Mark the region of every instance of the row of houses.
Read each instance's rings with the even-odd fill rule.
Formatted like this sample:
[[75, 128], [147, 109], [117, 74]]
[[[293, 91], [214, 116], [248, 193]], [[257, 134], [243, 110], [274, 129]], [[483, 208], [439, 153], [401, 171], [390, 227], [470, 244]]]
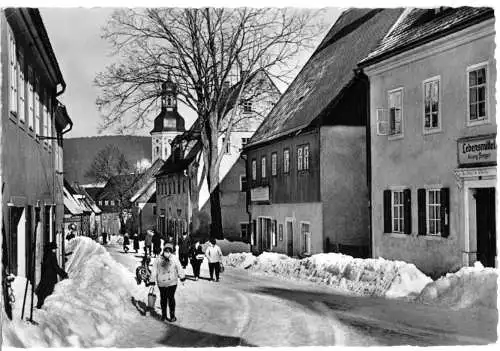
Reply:
[[495, 217], [496, 191], [496, 144], [495, 85], [496, 79], [494, 14], [492, 9], [463, 7], [428, 9], [355, 9], [344, 12], [245, 147], [252, 225], [252, 243], [258, 251], [268, 250], [295, 255], [305, 255], [333, 251], [413, 262], [426, 273], [437, 275], [480, 261], [484, 266], [498, 266]]

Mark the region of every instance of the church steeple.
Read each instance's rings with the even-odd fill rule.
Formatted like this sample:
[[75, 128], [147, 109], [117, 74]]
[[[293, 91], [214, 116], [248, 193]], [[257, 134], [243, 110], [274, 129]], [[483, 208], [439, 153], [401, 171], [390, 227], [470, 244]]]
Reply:
[[177, 107], [177, 86], [172, 80], [170, 70], [166, 81], [162, 83], [162, 110], [167, 110], [174, 111]]

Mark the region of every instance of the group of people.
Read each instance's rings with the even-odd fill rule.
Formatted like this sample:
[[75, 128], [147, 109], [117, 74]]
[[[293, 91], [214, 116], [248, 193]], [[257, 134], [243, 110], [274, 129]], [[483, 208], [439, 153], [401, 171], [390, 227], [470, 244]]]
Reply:
[[[144, 245], [144, 249], [145, 255], [149, 255], [155, 257], [157, 257], [161, 252], [161, 236], [159, 233], [148, 230], [145, 235], [144, 240], [145, 244]], [[131, 238], [133, 242], [133, 248], [136, 254], [137, 252], [138, 254], [140, 246], [139, 243], [140, 239], [138, 234], [134, 233], [130, 239], [129, 234], [125, 232], [123, 240], [123, 249], [125, 253], [128, 253], [129, 249], [130, 242]]]

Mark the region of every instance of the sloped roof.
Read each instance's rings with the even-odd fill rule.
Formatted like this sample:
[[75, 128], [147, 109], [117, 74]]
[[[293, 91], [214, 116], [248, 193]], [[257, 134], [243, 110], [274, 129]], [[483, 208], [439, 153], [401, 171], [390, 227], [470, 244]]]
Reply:
[[321, 43], [278, 102], [254, 134], [247, 147], [274, 139], [306, 127], [333, 101], [355, 76], [353, 70], [357, 68], [357, 62], [374, 50], [396, 21], [404, 9], [351, 9], [344, 12], [339, 18]]
[[103, 189], [99, 195], [99, 200], [112, 200], [116, 199], [118, 194], [132, 193], [134, 190], [138, 180], [139, 176], [136, 174], [126, 174], [124, 175], [119, 175], [111, 177], [108, 181]]
[[397, 24], [393, 30], [385, 37], [375, 50], [370, 53], [367, 57], [360, 62], [360, 66], [364, 66], [381, 60], [402, 51], [460, 30], [466, 27], [494, 17], [494, 12], [492, 8], [482, 7], [460, 7], [456, 8], [443, 8], [437, 11], [434, 9], [409, 9]]
[[140, 177], [137, 181], [137, 186], [133, 187], [138, 189], [135, 192], [131, 197], [131, 202], [134, 202], [156, 181], [155, 176], [157, 172], [161, 169], [165, 162], [161, 159], [157, 159], [150, 168], [145, 171]]

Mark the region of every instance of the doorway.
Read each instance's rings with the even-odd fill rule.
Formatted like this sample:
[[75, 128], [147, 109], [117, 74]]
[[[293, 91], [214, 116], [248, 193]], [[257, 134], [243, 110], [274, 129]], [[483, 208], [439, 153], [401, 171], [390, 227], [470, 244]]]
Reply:
[[475, 193], [476, 205], [477, 251], [477, 259], [486, 267], [495, 267], [496, 249], [496, 239], [495, 216], [495, 188], [478, 188]]

